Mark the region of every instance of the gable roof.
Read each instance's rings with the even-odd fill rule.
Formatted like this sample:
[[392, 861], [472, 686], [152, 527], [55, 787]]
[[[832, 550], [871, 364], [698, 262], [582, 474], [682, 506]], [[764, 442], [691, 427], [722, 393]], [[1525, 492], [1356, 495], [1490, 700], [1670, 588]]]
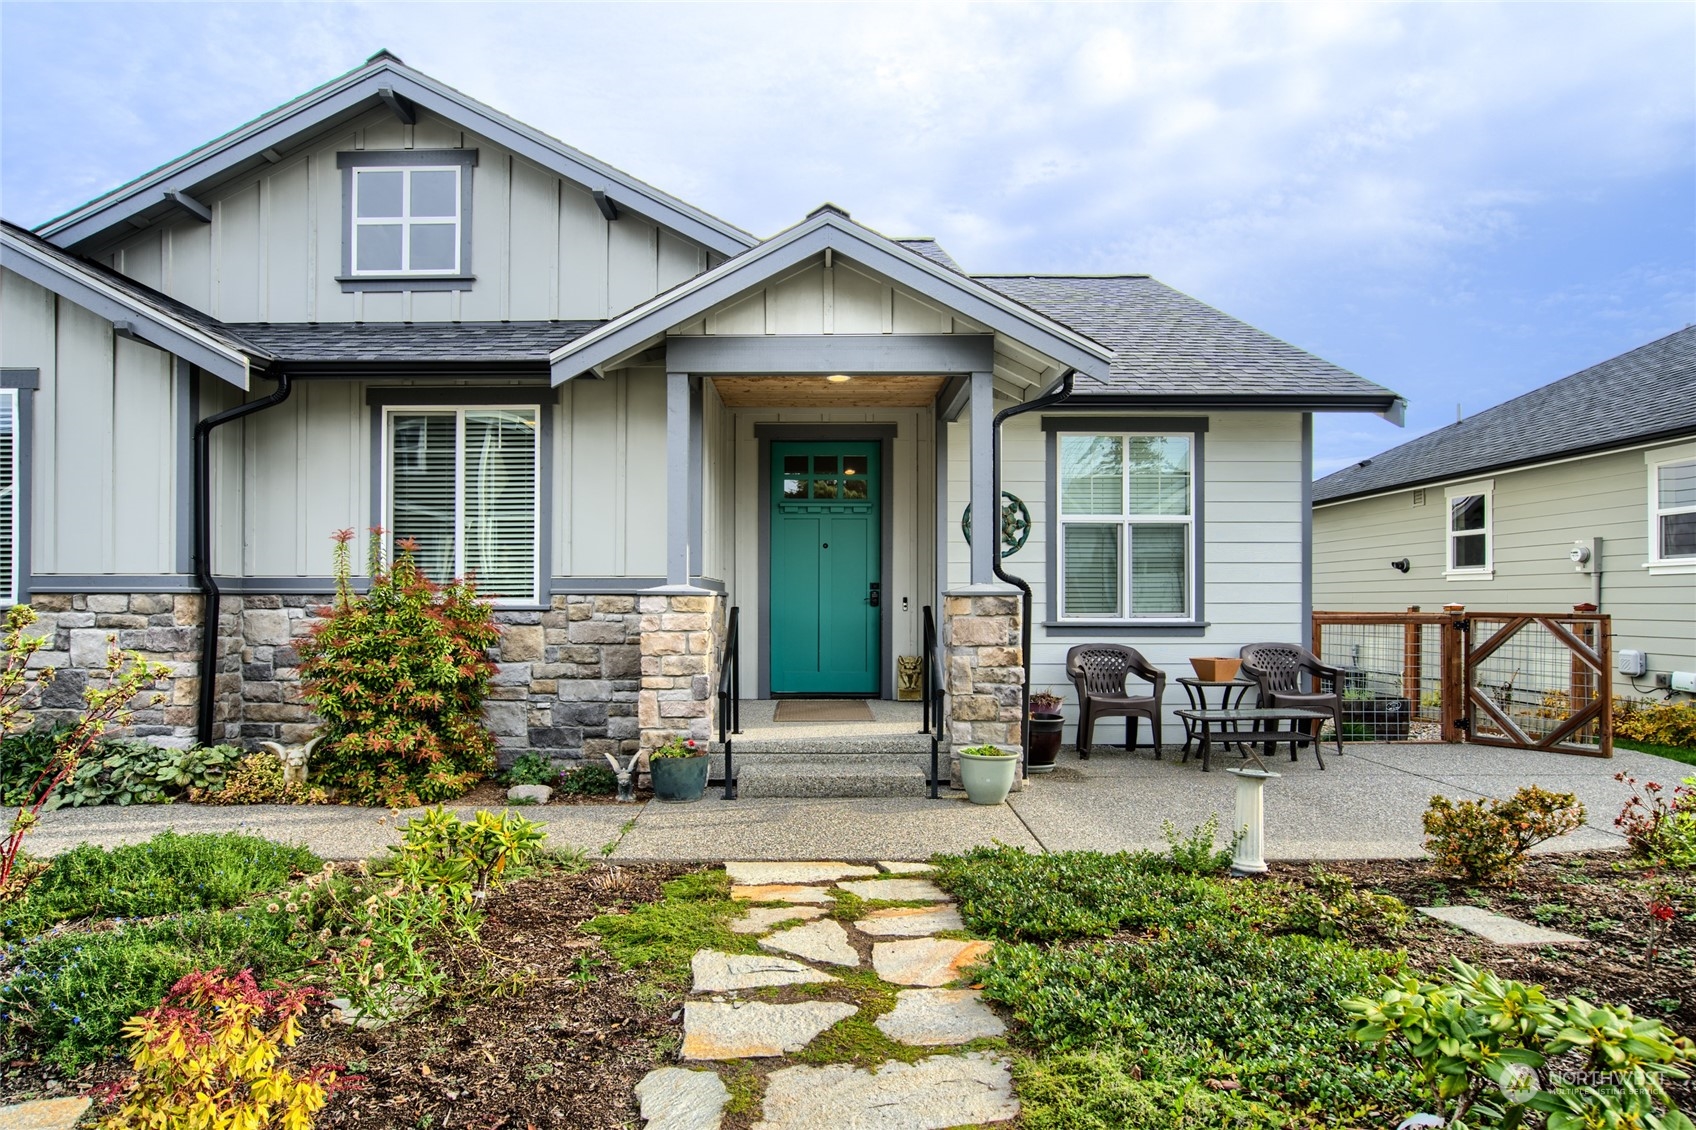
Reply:
[[0, 265], [121, 327], [134, 336], [186, 360], [245, 390], [253, 369], [269, 366], [276, 356], [214, 318], [103, 265], [66, 252], [19, 226], [0, 220]]
[[631, 309], [551, 355], [555, 385], [626, 355], [646, 342], [773, 277], [829, 250], [1083, 373], [1106, 377], [1113, 352], [1086, 334], [956, 270], [952, 270], [851, 220], [847, 213], [827, 203], [801, 223], [750, 250]]
[[1687, 328], [1524, 394], [1317, 480], [1312, 491], [1315, 502], [1334, 502], [1372, 493], [1459, 478], [1550, 459], [1696, 433], [1696, 326]]
[[292, 100], [202, 146], [39, 227], [38, 232], [60, 246], [79, 247], [111, 236], [176, 208], [168, 193], [195, 194], [267, 162], [266, 151], [286, 149], [294, 138], [318, 132], [384, 104], [413, 104], [457, 123], [591, 191], [604, 192], [612, 204], [670, 228], [720, 254], [733, 255], [757, 243], [750, 234], [508, 116], [408, 66], [384, 50], [363, 65]]
[[1105, 375], [1081, 375], [1075, 382], [1075, 396], [1152, 406], [1163, 401], [1247, 407], [1255, 404], [1378, 412], [1398, 423], [1404, 403], [1396, 393], [1253, 327], [1145, 275], [1102, 276], [973, 275], [975, 279], [1113, 348], [1111, 368]]

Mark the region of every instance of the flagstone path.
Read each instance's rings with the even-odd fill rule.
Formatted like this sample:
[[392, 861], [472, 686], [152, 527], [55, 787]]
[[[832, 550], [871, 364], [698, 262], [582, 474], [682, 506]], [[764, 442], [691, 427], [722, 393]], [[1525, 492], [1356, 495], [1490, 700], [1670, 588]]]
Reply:
[[[975, 989], [954, 987], [968, 967], [990, 953], [991, 943], [934, 936], [964, 929], [958, 910], [919, 864], [879, 863], [876, 868], [839, 862], [726, 863], [734, 899], [754, 904], [730, 928], [757, 937], [762, 954], [730, 954], [704, 949], [693, 956], [693, 996], [684, 1006], [683, 1066], [653, 1070], [635, 1088], [646, 1130], [718, 1130], [732, 1096], [714, 1062], [785, 1057], [804, 1050], [833, 1026], [861, 1015], [865, 1004], [839, 999], [865, 985], [870, 967], [880, 985], [893, 989], [894, 1006], [869, 1019], [888, 1041], [937, 1051], [910, 1063], [894, 1058], [868, 1069], [852, 1063], [788, 1063], [767, 1074], [757, 1130], [937, 1130], [1009, 1122], [1020, 1113], [1005, 1055], [964, 1045], [1005, 1035], [1005, 1024]], [[901, 907], [873, 907], [848, 926], [829, 915], [837, 891], [853, 900], [925, 904]]]

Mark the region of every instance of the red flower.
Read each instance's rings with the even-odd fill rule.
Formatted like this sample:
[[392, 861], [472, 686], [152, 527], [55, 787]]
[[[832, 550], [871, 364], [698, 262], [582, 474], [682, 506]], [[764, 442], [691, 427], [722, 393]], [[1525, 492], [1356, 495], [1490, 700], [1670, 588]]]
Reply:
[[1672, 904], [1659, 901], [1654, 901], [1649, 904], [1649, 912], [1656, 919], [1663, 922], [1670, 921], [1676, 912]]

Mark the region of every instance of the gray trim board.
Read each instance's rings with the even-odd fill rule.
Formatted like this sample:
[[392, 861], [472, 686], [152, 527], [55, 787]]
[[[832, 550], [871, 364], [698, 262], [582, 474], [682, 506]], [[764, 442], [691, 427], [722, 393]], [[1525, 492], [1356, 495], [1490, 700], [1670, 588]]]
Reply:
[[[948, 452], [948, 422], [939, 416], [934, 421], [935, 496], [934, 503], [935, 528], [934, 533], [933, 562], [935, 577], [935, 588], [932, 603], [935, 615], [940, 616], [943, 608], [942, 597], [948, 587], [949, 475]], [[921, 631], [920, 648], [924, 644]]]
[[1087, 637], [1091, 638], [1204, 637], [1211, 624], [1207, 622], [1172, 624], [1144, 624], [1122, 621], [1065, 621], [1046, 620], [1041, 623], [1047, 636], [1057, 638]]
[[198, 222], [210, 225], [213, 218], [210, 209], [187, 193], [179, 191], [168, 191], [163, 194], [164, 198], [177, 207], [179, 211]]
[[1112, 350], [979, 282], [938, 265], [831, 210], [821, 210], [807, 220], [755, 248], [636, 307], [589, 334], [556, 350], [550, 357], [555, 384], [595, 370], [673, 328], [699, 317], [715, 306], [816, 257], [829, 250], [1064, 365], [1101, 380], [1109, 377]]
[[[1045, 439], [1046, 489], [1044, 522], [1046, 541], [1046, 618], [1043, 623], [1050, 635], [1088, 634], [1133, 636], [1139, 634], [1180, 636], [1202, 634], [1209, 624], [1205, 616], [1205, 441], [1208, 421], [1204, 418], [1140, 418], [1136, 417], [1052, 418], [1045, 416], [1042, 421]], [[1192, 469], [1192, 492], [1195, 505], [1192, 526], [1191, 621], [1145, 622], [1137, 619], [1084, 621], [1063, 618], [1059, 576], [1059, 491], [1058, 436], [1067, 431], [1119, 432], [1145, 430], [1134, 424], [1158, 425], [1162, 430], [1193, 434]], [[1075, 626], [1082, 630], [1074, 634], [1065, 630]]]
[[127, 323], [135, 337], [193, 363], [244, 390], [249, 387], [249, 361], [238, 353], [214, 346], [195, 333], [139, 303], [123, 301], [104, 292], [59, 265], [26, 253], [21, 246], [8, 243], [0, 246], [0, 265], [65, 299], [113, 323]]
[[1303, 647], [1312, 650], [1312, 621], [1314, 568], [1313, 545], [1313, 417], [1311, 413], [1303, 413], [1301, 421], [1302, 451], [1300, 511], [1301, 515], [1301, 638]]
[[457, 386], [433, 388], [374, 387], [366, 390], [366, 404], [373, 406], [453, 406], [471, 404], [557, 405], [559, 398], [557, 390], [545, 384], [475, 387]]
[[[548, 589], [549, 595], [629, 595], [666, 586], [666, 578], [656, 576], [634, 577], [556, 577], [549, 578]], [[716, 578], [696, 577], [694, 587], [723, 593], [726, 589], [724, 582]]]
[[758, 526], [757, 601], [759, 613], [759, 674], [757, 698], [771, 698], [770, 677], [771, 610], [770, 605], [771, 511], [771, 442], [830, 442], [879, 441], [883, 496], [879, 501], [881, 534], [880, 578], [885, 596], [881, 604], [879, 697], [886, 700], [894, 698], [893, 594], [889, 587], [893, 573], [893, 518], [894, 446], [898, 431], [898, 424], [821, 424], [756, 423], [755, 433], [758, 444]]
[[995, 584], [994, 552], [999, 536], [1000, 501], [994, 496], [993, 453], [994, 412], [993, 372], [984, 371], [971, 373], [970, 409], [970, 499], [972, 512], [980, 517], [988, 515], [995, 537], [977, 539], [970, 544], [970, 583], [974, 585]]
[[176, 495], [174, 512], [176, 525], [175, 565], [178, 572], [193, 573], [194, 512], [192, 456], [192, 437], [194, 425], [199, 420], [199, 374], [190, 363], [179, 358], [175, 361], [173, 387], [176, 414], [175, 457]]
[[0, 389], [38, 390], [40, 386], [40, 370], [36, 368], [0, 368]]
[[368, 63], [157, 169], [42, 226], [42, 234], [64, 248], [128, 234], [133, 220], [143, 224], [168, 210], [160, 192], [175, 189], [192, 190], [220, 183], [267, 163], [265, 151], [289, 152], [298, 138], [317, 134], [379, 106], [384, 85], [418, 108], [447, 119], [591, 191], [602, 190], [617, 197], [621, 207], [667, 227], [721, 255], [734, 255], [758, 243], [754, 237], [715, 217], [462, 94], [384, 53], [373, 57]]
[[689, 532], [691, 572], [704, 568], [704, 388], [702, 378], [691, 373], [689, 385]]
[[196, 578], [191, 574], [53, 574], [31, 577], [30, 594], [54, 593], [200, 593]]
[[666, 338], [667, 367], [700, 375], [783, 376], [844, 373], [866, 375], [882, 374], [903, 375], [959, 374], [994, 368], [994, 335], [978, 334], [834, 334], [753, 336], [743, 335], [681, 336]]
[[8, 379], [4, 385], [15, 390], [17, 407], [15, 450], [17, 473], [13, 488], [15, 516], [14, 561], [14, 600], [26, 604], [35, 588], [32, 572], [34, 405], [34, 399], [40, 383], [38, 369], [8, 369], [0, 371]]
[[1237, 411], [1307, 411], [1372, 412], [1399, 426], [1404, 422], [1406, 403], [1400, 396], [1347, 393], [1279, 394], [1233, 393], [1160, 394], [1136, 395], [1109, 391], [1097, 393], [1085, 388], [1074, 393], [1073, 409], [1083, 411], [1120, 409], [1133, 411], [1184, 410]]
[[[476, 280], [471, 268], [472, 261], [473, 169], [478, 165], [478, 151], [473, 149], [345, 150], [337, 153], [337, 167], [341, 172], [342, 194], [341, 232], [342, 236], [341, 272], [336, 278], [343, 292], [439, 291], [469, 289]], [[353, 268], [353, 177], [355, 168], [405, 168], [456, 165], [460, 167], [460, 207], [458, 221], [460, 240], [460, 272], [456, 275], [355, 275]], [[382, 87], [379, 92], [395, 98], [392, 88]]]

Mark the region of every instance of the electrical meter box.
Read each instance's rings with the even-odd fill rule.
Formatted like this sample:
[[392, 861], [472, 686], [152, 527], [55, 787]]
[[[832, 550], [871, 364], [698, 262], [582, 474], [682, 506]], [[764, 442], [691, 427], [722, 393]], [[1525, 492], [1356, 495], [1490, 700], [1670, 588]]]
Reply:
[[1643, 650], [1623, 649], [1617, 653], [1617, 669], [1619, 673], [1632, 677], [1642, 676], [1647, 671], [1646, 654]]

